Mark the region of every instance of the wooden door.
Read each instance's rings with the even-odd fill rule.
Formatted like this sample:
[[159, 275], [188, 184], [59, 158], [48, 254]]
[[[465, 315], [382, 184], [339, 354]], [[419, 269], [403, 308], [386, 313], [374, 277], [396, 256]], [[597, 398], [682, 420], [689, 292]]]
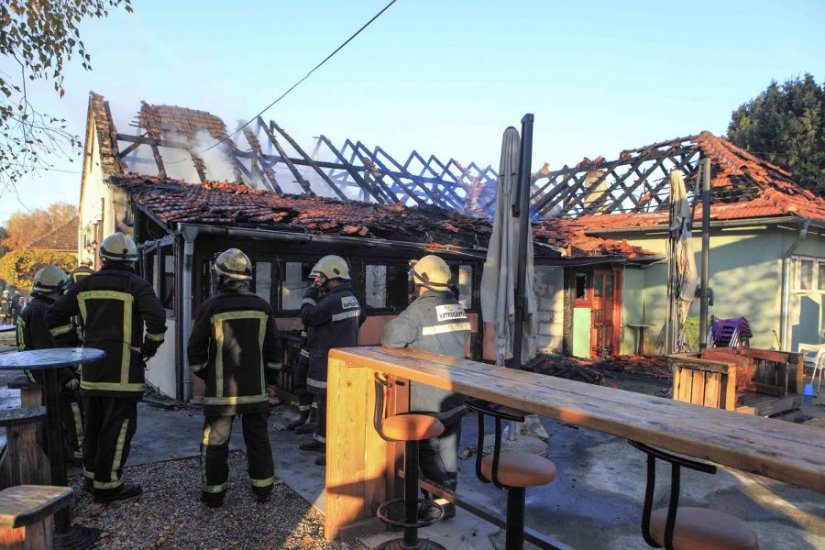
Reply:
[[591, 321], [591, 357], [601, 357], [616, 354], [619, 349], [619, 338], [621, 322], [620, 315], [621, 310], [620, 291], [620, 271], [616, 268], [596, 268], [593, 273], [591, 303], [592, 310]]

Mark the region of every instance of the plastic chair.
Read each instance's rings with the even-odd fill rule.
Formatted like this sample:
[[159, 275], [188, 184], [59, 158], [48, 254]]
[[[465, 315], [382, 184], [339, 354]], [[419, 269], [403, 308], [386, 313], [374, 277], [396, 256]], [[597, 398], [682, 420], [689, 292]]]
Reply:
[[[759, 550], [758, 541], [755, 533], [745, 522], [729, 514], [711, 509], [691, 507], [682, 507], [678, 506], [680, 487], [681, 467], [712, 474], [716, 474], [716, 466], [695, 461], [665, 452], [638, 442], [628, 440], [630, 444], [647, 454], [647, 479], [642, 521], [642, 532], [645, 542], [651, 547], [671, 550]], [[671, 481], [668, 508], [652, 510], [656, 482], [655, 478], [656, 468], [655, 462], [657, 458], [671, 464]]]
[[[437, 437], [443, 433], [444, 427], [440, 420], [432, 416], [424, 414], [399, 414], [385, 419], [384, 402], [384, 392], [393, 385], [375, 373], [375, 385], [376, 399], [374, 417], [374, 426], [379, 436], [386, 441], [405, 442], [404, 465], [404, 497], [382, 503], [377, 512], [378, 518], [386, 524], [404, 529], [403, 538], [390, 540], [378, 546], [378, 550], [446, 550], [443, 546], [430, 540], [418, 538], [418, 529], [431, 525], [443, 517], [443, 507], [433, 502], [418, 499], [419, 481], [419, 442]], [[437, 508], [435, 512], [428, 510], [419, 515], [419, 508], [427, 506]]]
[[[496, 487], [507, 490], [506, 543], [505, 550], [522, 550], [524, 545], [525, 488], [543, 485], [552, 482], [556, 477], [556, 467], [553, 462], [543, 457], [527, 453], [501, 451], [502, 433], [502, 420], [524, 422], [524, 416], [502, 410], [489, 403], [475, 400], [467, 403], [468, 408], [478, 413], [478, 450], [476, 464], [476, 475], [484, 483], [492, 482]], [[481, 457], [484, 444], [484, 415], [492, 416], [495, 420], [494, 450], [491, 456]]]

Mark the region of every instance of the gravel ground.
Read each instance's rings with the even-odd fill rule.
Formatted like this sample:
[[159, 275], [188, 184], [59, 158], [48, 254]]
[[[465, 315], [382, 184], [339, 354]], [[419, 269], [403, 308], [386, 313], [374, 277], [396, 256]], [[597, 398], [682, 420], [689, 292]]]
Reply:
[[164, 549], [314, 549], [359, 550], [367, 548], [359, 543], [328, 543], [323, 536], [323, 515], [283, 483], [277, 482], [268, 504], [256, 503], [249, 488], [245, 453], [239, 451], [230, 453], [229, 487], [223, 509], [209, 509], [200, 502], [200, 471], [198, 458], [170, 461], [126, 468], [124, 475], [126, 482], [142, 484], [144, 493], [136, 499], [103, 505], [94, 504], [90, 495], [82, 489], [82, 476], [76, 476], [69, 481], [79, 497], [75, 511], [76, 523], [102, 529], [98, 548], [159, 550]]

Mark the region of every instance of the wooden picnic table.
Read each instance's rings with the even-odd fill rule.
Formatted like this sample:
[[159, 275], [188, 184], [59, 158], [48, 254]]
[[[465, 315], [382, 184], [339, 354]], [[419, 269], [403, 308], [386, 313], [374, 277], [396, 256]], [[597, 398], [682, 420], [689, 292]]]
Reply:
[[[374, 401], [374, 372], [384, 373], [398, 380], [407, 380], [445, 389], [574, 425], [599, 431], [811, 489], [825, 493], [825, 431], [810, 426], [693, 405], [658, 397], [423, 352], [369, 346], [331, 350], [329, 355], [326, 496], [326, 537], [332, 540], [370, 520], [378, 504], [393, 497], [396, 450], [376, 434], [373, 427]], [[389, 404], [391, 413], [405, 410], [407, 403], [402, 395]]]
[[[55, 486], [67, 486], [67, 479], [65, 461], [63, 454], [63, 430], [61, 421], [60, 392], [58, 369], [66, 367], [95, 362], [105, 358], [105, 351], [94, 348], [50, 348], [0, 354], [0, 370], [39, 370], [44, 372], [44, 393], [47, 412], [46, 422], [47, 444], [47, 453], [51, 467], [51, 483]], [[70, 519], [68, 510], [62, 510], [55, 516], [55, 528], [58, 533], [70, 532]]]

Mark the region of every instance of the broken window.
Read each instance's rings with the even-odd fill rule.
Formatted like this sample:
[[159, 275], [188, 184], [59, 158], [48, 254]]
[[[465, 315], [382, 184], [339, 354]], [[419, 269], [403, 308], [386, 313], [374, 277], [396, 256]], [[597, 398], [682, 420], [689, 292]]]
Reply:
[[366, 265], [365, 280], [366, 305], [371, 308], [382, 309], [387, 307], [387, 266], [383, 265]]
[[588, 299], [587, 293], [588, 285], [588, 273], [579, 272], [575, 274], [575, 300], [579, 301], [583, 301]]
[[175, 273], [175, 258], [171, 247], [164, 247], [162, 256], [163, 262], [163, 272], [160, 281], [160, 291], [159, 296], [165, 309], [170, 310], [174, 310]]
[[459, 293], [458, 299], [460, 304], [466, 309], [472, 308], [472, 285], [473, 269], [471, 265], [462, 265], [458, 267], [458, 275], [456, 282]]
[[365, 277], [364, 284], [366, 307], [373, 309], [404, 309], [408, 304], [408, 269], [406, 265], [402, 264], [372, 265], [368, 263], [365, 267]]
[[312, 266], [310, 263], [297, 261], [285, 261], [281, 279], [281, 311], [300, 310], [304, 292], [309, 284], [307, 279]]
[[256, 262], [255, 266], [254, 289], [256, 294], [269, 303], [271, 300], [272, 264], [269, 262]]

